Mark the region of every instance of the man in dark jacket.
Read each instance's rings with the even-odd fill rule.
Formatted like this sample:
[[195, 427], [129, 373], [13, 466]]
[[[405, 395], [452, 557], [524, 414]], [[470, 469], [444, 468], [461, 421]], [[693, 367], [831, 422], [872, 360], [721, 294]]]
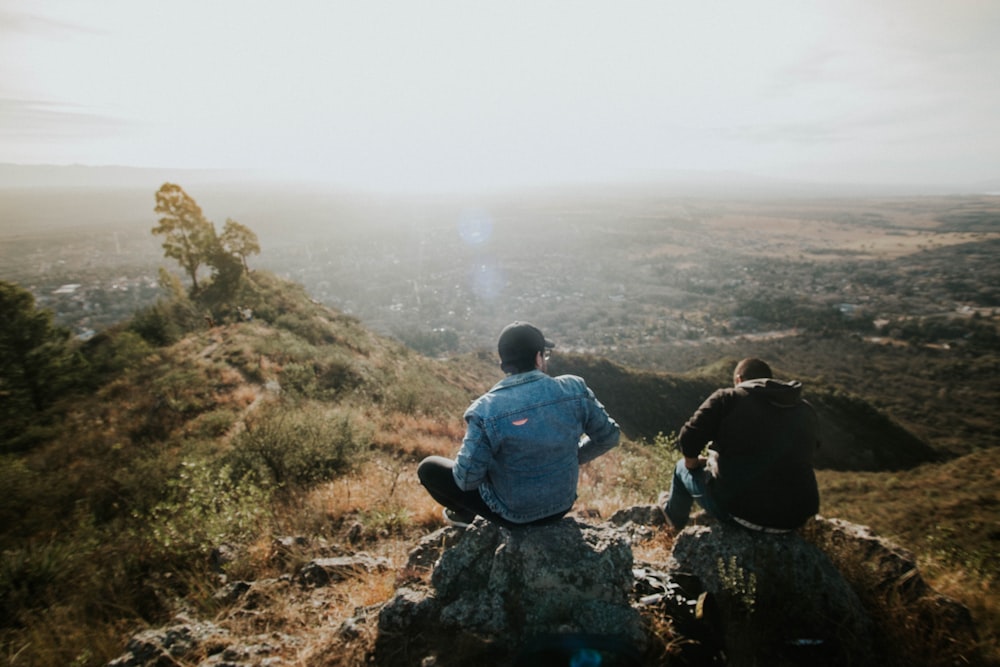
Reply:
[[[801, 398], [802, 384], [797, 381], [785, 382], [773, 379], [770, 367], [759, 359], [750, 358], [740, 361], [734, 372], [734, 387], [716, 390], [683, 426], [677, 443], [684, 457], [677, 463], [664, 511], [675, 529], [680, 530], [686, 525], [693, 501], [697, 500], [706, 512], [720, 520], [731, 520], [748, 528], [770, 532], [786, 532], [799, 527], [819, 511], [819, 494], [812, 463], [813, 454], [819, 445], [817, 417], [811, 405]], [[709, 456], [702, 456], [707, 445]]]

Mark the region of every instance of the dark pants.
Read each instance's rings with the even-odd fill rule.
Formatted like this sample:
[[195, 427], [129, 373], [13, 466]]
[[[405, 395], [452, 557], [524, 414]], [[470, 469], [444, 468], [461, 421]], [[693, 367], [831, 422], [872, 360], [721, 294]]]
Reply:
[[460, 515], [463, 519], [470, 521], [477, 515], [497, 524], [510, 528], [532, 525], [542, 525], [560, 520], [569, 510], [528, 523], [521, 524], [509, 521], [490, 509], [476, 489], [465, 491], [458, 487], [453, 477], [454, 460], [439, 456], [429, 456], [420, 463], [417, 472], [420, 483], [437, 502]]

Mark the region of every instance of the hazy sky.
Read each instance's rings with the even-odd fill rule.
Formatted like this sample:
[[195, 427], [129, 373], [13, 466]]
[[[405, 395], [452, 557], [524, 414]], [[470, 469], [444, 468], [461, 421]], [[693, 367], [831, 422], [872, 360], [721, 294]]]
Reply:
[[1000, 3], [996, 0], [557, 0], [397, 0], [286, 0], [0, 0], [0, 163], [259, 168], [376, 188], [433, 188], [649, 178], [664, 170], [730, 170], [815, 181], [948, 184], [1000, 179]]

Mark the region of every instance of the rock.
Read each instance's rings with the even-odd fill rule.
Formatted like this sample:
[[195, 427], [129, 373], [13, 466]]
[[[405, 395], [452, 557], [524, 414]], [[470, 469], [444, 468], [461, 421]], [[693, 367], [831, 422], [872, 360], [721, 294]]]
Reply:
[[464, 530], [452, 527], [444, 527], [422, 538], [416, 547], [409, 552], [407, 565], [408, 569], [421, 570], [428, 570], [434, 565], [444, 550], [456, 544], [462, 537]]
[[869, 528], [841, 520], [819, 518], [805, 525], [803, 536], [824, 551], [845, 578], [859, 594], [875, 623], [881, 652], [896, 654], [904, 664], [961, 665], [980, 663], [980, 656], [972, 652], [978, 640], [976, 629], [968, 607], [933, 590], [920, 575], [913, 554], [890, 541], [874, 534]]
[[213, 594], [213, 599], [224, 604], [233, 604], [239, 600], [246, 592], [250, 590], [252, 586], [252, 582], [238, 581], [225, 584]]
[[667, 524], [666, 516], [663, 510], [659, 505], [653, 504], [636, 506], [616, 511], [608, 521], [614, 525], [619, 527], [630, 523], [645, 527], [660, 527]]
[[[967, 608], [931, 589], [918, 572], [912, 555], [862, 526], [819, 518], [793, 534], [769, 535], [705, 519], [677, 534], [668, 563], [633, 562], [631, 541], [658, 534], [664, 518], [656, 505], [623, 509], [596, 527], [569, 517], [554, 525], [508, 530], [477, 519], [469, 529], [443, 528], [420, 540], [395, 578], [398, 589], [388, 602], [360, 607], [337, 627], [323, 629], [324, 620], [337, 618], [338, 592], [326, 585], [354, 575], [387, 569], [389, 561], [318, 542], [289, 541], [280, 546], [318, 556], [294, 575], [285, 573], [274, 579], [230, 582], [219, 588], [214, 600], [227, 608], [206, 623], [178, 615], [168, 627], [137, 633], [110, 667], [161, 667], [188, 664], [204, 667], [262, 667], [282, 664], [318, 641], [311, 631], [337, 639], [320, 653], [350, 651], [360, 664], [474, 666], [708, 664], [747, 665], [977, 665], [975, 628]], [[318, 621], [289, 635], [274, 631], [288, 608]]]
[[364, 572], [386, 571], [391, 564], [386, 558], [375, 558], [363, 552], [349, 556], [316, 559], [303, 566], [299, 572], [298, 577], [300, 584], [308, 586], [325, 586], [332, 582], [340, 581]]
[[133, 636], [127, 644], [125, 653], [108, 663], [106, 667], [176, 667], [180, 665], [197, 665], [201, 667], [262, 667], [289, 664], [281, 658], [282, 651], [290, 647], [298, 647], [300, 643], [296, 638], [276, 632], [269, 632], [263, 635], [234, 637], [229, 630], [210, 622], [195, 621], [179, 615], [175, 624], [165, 628], [143, 631]]
[[[553, 525], [508, 529], [480, 520], [459, 534], [457, 542], [440, 554], [427, 585], [402, 588], [380, 611], [375, 655], [377, 663], [385, 665], [419, 664], [424, 658], [463, 655], [467, 664], [506, 664], [520, 651], [556, 651], [591, 646], [594, 651], [619, 649], [640, 652], [645, 641], [639, 613], [630, 606], [629, 594], [633, 586], [631, 547], [624, 534], [610, 526], [592, 527], [568, 517]], [[426, 561], [426, 552], [416, 558]]]
[[654, 536], [659, 528], [667, 524], [666, 516], [663, 511], [658, 505], [652, 504], [631, 507], [617, 511], [610, 517], [609, 522], [627, 534], [633, 543], [639, 543], [650, 539]]
[[756, 665], [807, 664], [813, 665], [868, 664], [872, 658], [873, 626], [862, 601], [826, 555], [817, 547], [796, 534], [770, 534], [751, 531], [735, 525], [717, 523], [707, 526], [691, 526], [677, 535], [667, 570], [673, 576], [694, 575], [706, 594], [699, 599], [701, 617], [718, 634], [730, 665]]
[[163, 629], [149, 630], [141, 632], [132, 637], [126, 647], [126, 651], [123, 655], [108, 663], [107, 667], [173, 667], [198, 648], [212, 642], [227, 634], [212, 623], [186, 621]]
[[[708, 595], [699, 598], [700, 617], [719, 640], [730, 665], [841, 665], [897, 664], [934, 665], [978, 664], [975, 627], [965, 606], [932, 590], [921, 577], [911, 554], [890, 541], [874, 535], [870, 529], [843, 521], [817, 518], [795, 533], [780, 535], [760, 533], [718, 522], [689, 527], [677, 535], [666, 575], [689, 593], [700, 588]], [[657, 592], [646, 575], [647, 600], [655, 601]]]

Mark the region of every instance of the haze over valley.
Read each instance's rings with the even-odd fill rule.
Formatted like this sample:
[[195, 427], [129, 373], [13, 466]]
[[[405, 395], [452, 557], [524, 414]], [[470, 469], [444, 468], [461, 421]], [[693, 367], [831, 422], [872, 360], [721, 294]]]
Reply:
[[[667, 182], [658, 186], [514, 191], [478, 197], [399, 197], [264, 183], [198, 183], [198, 174], [187, 174], [197, 185], [186, 188], [216, 225], [233, 218], [258, 233], [263, 251], [249, 263], [303, 285], [311, 296], [432, 357], [492, 349], [497, 331], [512, 318], [534, 321], [557, 341], [559, 351], [593, 353], [637, 368], [679, 372], [756, 350], [801, 376], [831, 378], [884, 408], [938, 446], [958, 452], [998, 443], [996, 403], [973, 400], [964, 415], [929, 408], [929, 400], [997, 394], [992, 378], [1000, 337], [1000, 198], [991, 195], [826, 197], [764, 195], [735, 197]], [[54, 310], [57, 321], [84, 339], [160, 299], [157, 272], [161, 266], [180, 275], [150, 231], [156, 222], [151, 189], [94, 187], [6, 188], [0, 198], [0, 278], [30, 288], [40, 306]], [[901, 381], [925, 355], [932, 355], [927, 386], [912, 376], [905, 391], [886, 392], [880, 383], [888, 364]]]

